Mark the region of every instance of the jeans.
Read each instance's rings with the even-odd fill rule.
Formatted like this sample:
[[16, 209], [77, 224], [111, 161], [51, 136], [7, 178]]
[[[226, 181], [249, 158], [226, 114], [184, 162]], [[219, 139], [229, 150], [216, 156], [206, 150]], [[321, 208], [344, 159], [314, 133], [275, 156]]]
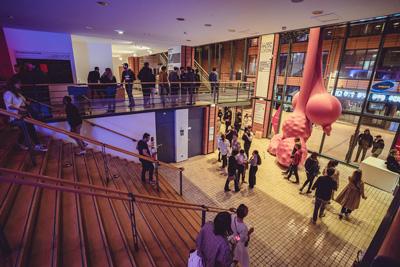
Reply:
[[289, 172], [287, 179], [290, 179], [291, 175], [294, 174], [296, 179], [296, 183], [299, 183], [298, 167], [297, 165], [293, 165], [293, 163], [290, 167]]
[[[33, 125], [29, 123], [27, 123], [20, 119], [13, 119], [15, 120], [11, 121], [11, 125], [17, 126], [20, 130], [18, 141], [19, 144], [24, 144], [29, 147], [32, 143], [32, 141], [34, 145], [39, 145], [39, 139], [38, 139], [36, 131]], [[25, 129], [26, 129], [28, 136], [25, 136]]]
[[145, 182], [145, 177], [147, 170], [149, 173], [149, 181], [152, 181], [153, 179], [153, 177], [154, 165], [150, 162], [146, 160], [141, 160], [142, 167], [141, 178], [142, 181]]
[[258, 168], [258, 166], [250, 166], [249, 175], [249, 186], [250, 188], [254, 188], [254, 186], [256, 183], [256, 175]]
[[222, 168], [225, 168], [227, 165], [227, 155], [222, 155]]
[[135, 104], [135, 103], [132, 92], [133, 88], [133, 84], [131, 83], [127, 83], [125, 87], [125, 89], [127, 93], [129, 100], [130, 106], [134, 106]]
[[315, 199], [315, 203], [313, 215], [313, 221], [316, 222], [319, 215], [320, 218], [324, 212], [326, 203], [327, 201], [321, 199], [316, 197]]
[[366, 155], [368, 148], [369, 147], [365, 147], [358, 145], [357, 153], [356, 155], [355, 162], [357, 162], [359, 158], [361, 151], [362, 150], [361, 162], [362, 161], [363, 161]]
[[[236, 192], [240, 191], [239, 184], [239, 179], [237, 174], [232, 175], [234, 176], [234, 184], [235, 190]], [[229, 185], [231, 180], [229, 179], [230, 175], [228, 175], [225, 185], [224, 190], [227, 191], [229, 190]]]
[[239, 180], [241, 176], [242, 178], [242, 183], [246, 182], [245, 181], [245, 167], [243, 165], [239, 165], [238, 167], [237, 174]]
[[301, 192], [308, 183], [308, 189], [307, 191], [308, 193], [311, 192], [311, 187], [313, 183], [313, 181], [315, 177], [314, 175], [307, 173], [307, 179], [304, 183], [300, 190]]
[[249, 157], [249, 152], [251, 144], [252, 143], [246, 143], [245, 141], [244, 146], [244, 150], [247, 157], [248, 159]]
[[113, 87], [108, 87], [106, 91], [107, 99], [108, 108], [108, 112], [115, 112], [116, 107], [116, 103], [115, 99], [116, 95], [116, 88], [112, 86]]
[[[82, 126], [82, 124], [80, 124], [74, 127], [71, 127], [70, 131], [72, 132], [80, 135], [80, 131]], [[85, 146], [83, 141], [77, 138], [73, 138], [76, 142], [80, 148], [81, 150], [85, 150]]]
[[151, 92], [151, 88], [145, 88], [147, 87], [143, 88], [142, 87], [143, 95], [144, 106], [146, 106], [150, 105], [150, 98]]

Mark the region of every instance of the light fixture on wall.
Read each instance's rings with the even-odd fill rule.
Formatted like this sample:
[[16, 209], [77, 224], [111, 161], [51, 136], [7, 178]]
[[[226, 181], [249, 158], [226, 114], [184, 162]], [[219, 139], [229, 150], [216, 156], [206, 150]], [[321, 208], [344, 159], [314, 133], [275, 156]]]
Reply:
[[120, 35], [123, 35], [124, 33], [124, 31], [120, 30], [113, 30], [116, 32]]

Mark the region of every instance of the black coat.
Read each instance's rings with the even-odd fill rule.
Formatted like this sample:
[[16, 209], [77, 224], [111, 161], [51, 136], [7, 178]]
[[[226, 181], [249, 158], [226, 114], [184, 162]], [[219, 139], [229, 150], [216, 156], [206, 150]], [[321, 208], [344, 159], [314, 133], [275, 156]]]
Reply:
[[153, 84], [155, 81], [155, 77], [151, 69], [147, 67], [143, 67], [140, 71], [138, 75], [138, 79], [143, 83], [145, 83], [146, 84], [142, 84], [142, 88], [153, 88], [156, 86]]

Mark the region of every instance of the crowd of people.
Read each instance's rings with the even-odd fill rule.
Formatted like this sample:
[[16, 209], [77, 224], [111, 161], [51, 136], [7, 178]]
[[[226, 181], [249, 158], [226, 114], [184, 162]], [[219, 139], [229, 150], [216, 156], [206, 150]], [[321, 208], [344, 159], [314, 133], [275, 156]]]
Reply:
[[[185, 103], [192, 106], [196, 103], [201, 83], [201, 78], [198, 69], [193, 69], [189, 66], [179, 68], [175, 66], [173, 70], [168, 71], [166, 66], [161, 66], [158, 76], [158, 95], [163, 106], [169, 103], [174, 106], [179, 103]], [[155, 105], [156, 85], [156, 76], [154, 71], [146, 61], [137, 75], [130, 69], [127, 63], [123, 64], [123, 71], [121, 77], [121, 84], [125, 89], [128, 96], [129, 103], [129, 107], [134, 107], [136, 103], [133, 93], [133, 86], [136, 79], [140, 80], [143, 98], [143, 105], [147, 107]], [[115, 112], [115, 104], [116, 90], [119, 85], [110, 68], [106, 68], [101, 76], [99, 67], [95, 67], [94, 70], [89, 72], [87, 79], [92, 98], [107, 99], [108, 103], [108, 112]], [[215, 67], [209, 75], [209, 80], [212, 94], [217, 97], [219, 84], [218, 74]]]
[[365, 129], [363, 133], [359, 134], [357, 133], [353, 134], [350, 139], [348, 153], [347, 151], [346, 159], [350, 159], [351, 154], [355, 147], [358, 146], [357, 148], [356, 155], [353, 162], [358, 162], [361, 154], [361, 162], [365, 159], [367, 153], [371, 148], [371, 155], [374, 157], [379, 157], [383, 151], [385, 144], [383, 139], [381, 135], [376, 135], [374, 138], [369, 129]]

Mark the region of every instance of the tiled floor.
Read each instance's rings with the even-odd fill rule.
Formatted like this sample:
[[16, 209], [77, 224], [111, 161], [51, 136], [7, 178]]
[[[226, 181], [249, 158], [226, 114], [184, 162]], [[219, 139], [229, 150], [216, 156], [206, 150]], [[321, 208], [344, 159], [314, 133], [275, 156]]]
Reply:
[[[184, 176], [184, 196], [191, 202], [227, 207], [236, 207], [241, 203], [245, 203], [250, 209], [249, 215], [246, 219], [247, 224], [255, 227], [255, 232], [252, 237], [249, 247], [252, 266], [350, 266], [356, 257], [357, 251], [366, 249], [373, 237], [392, 199], [392, 195], [367, 185], [366, 190], [367, 200], [362, 200], [359, 209], [354, 212], [348, 221], [338, 219], [338, 212], [340, 208], [337, 203], [332, 203], [328, 209], [325, 217], [315, 225], [311, 224], [310, 220], [313, 208], [313, 197], [309, 195], [299, 195], [298, 186], [282, 178], [281, 169], [276, 165], [274, 157], [265, 152], [269, 141], [265, 139], [254, 140], [252, 148], [260, 151], [263, 158], [263, 163], [257, 174], [257, 183], [255, 188], [252, 192], [244, 185], [239, 193], [224, 193], [223, 188], [226, 177], [220, 174], [218, 170], [219, 164], [216, 160], [216, 153], [205, 156], [198, 156], [177, 165], [185, 167]], [[347, 178], [354, 169], [340, 164], [340, 179], [339, 192], [347, 183]], [[325, 167], [327, 160], [320, 157], [320, 165]], [[304, 170], [300, 171], [301, 183], [305, 180]], [[207, 219], [212, 219], [215, 214], [209, 214]], [[177, 182], [175, 176], [171, 182]]]

